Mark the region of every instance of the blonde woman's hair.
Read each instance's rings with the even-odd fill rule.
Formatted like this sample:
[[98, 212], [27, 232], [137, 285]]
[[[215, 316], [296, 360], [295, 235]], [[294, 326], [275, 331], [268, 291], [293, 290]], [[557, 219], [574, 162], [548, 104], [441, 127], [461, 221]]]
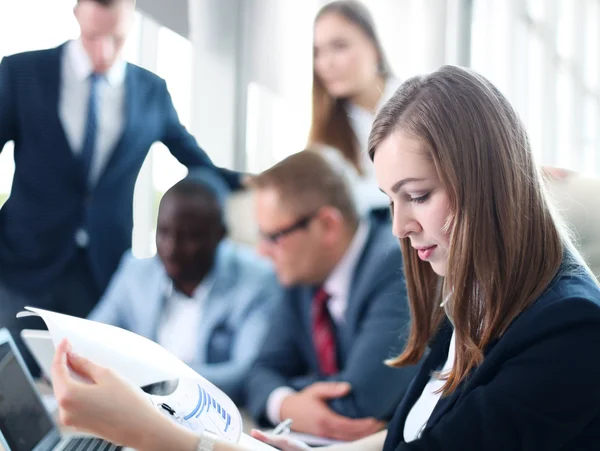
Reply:
[[[330, 146], [339, 150], [344, 157], [362, 174], [361, 162], [359, 144], [350, 122], [346, 108], [346, 99], [332, 97], [328, 92], [313, 69], [312, 111], [312, 121], [309, 136], [309, 147], [320, 144]], [[328, 3], [316, 14], [315, 23], [323, 16], [329, 14], [337, 14], [360, 28], [365, 34], [375, 47], [379, 58], [378, 63], [378, 73], [385, 79], [392, 75], [390, 67], [379, 38], [372, 16], [367, 8], [361, 3], [355, 0], [339, 0]]]

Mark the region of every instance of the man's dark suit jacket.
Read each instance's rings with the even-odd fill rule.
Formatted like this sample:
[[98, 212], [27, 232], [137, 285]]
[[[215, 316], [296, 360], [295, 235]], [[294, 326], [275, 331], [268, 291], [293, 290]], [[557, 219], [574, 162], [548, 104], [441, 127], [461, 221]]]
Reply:
[[440, 399], [419, 439], [408, 443], [404, 442], [403, 430], [408, 413], [421, 394], [433, 371], [441, 368], [447, 359], [452, 327], [448, 321], [434, 339], [429, 353], [389, 426], [384, 451], [588, 451], [600, 449], [600, 359], [597, 354], [600, 341], [600, 290], [595, 279], [576, 268], [563, 265], [563, 272], [537, 301], [517, 318], [502, 337], [486, 349], [483, 363], [449, 396]]
[[373, 417], [386, 420], [391, 417], [417, 368], [391, 369], [383, 363], [385, 359], [398, 353], [402, 350], [409, 320], [406, 291], [402, 268], [402, 258], [398, 243], [392, 235], [389, 221], [381, 221], [373, 218], [370, 223], [370, 229], [367, 241], [354, 271], [344, 323], [336, 326], [336, 335], [339, 373], [331, 377], [320, 374], [317, 357], [312, 339], [311, 306], [315, 287], [299, 286], [289, 289], [277, 313], [247, 384], [247, 407], [257, 422], [267, 425], [266, 404], [270, 393], [278, 387], [287, 386], [299, 391], [317, 381], [347, 381], [352, 385], [352, 391], [349, 395], [331, 401], [330, 406], [335, 411], [350, 418]]
[[[59, 104], [62, 46], [52, 49], [23, 53], [5, 57], [0, 64], [0, 151], [8, 141], [14, 141], [15, 174], [10, 197], [0, 211], [0, 274], [4, 282], [23, 292], [37, 292], [62, 273], [76, 250], [75, 231], [82, 226], [87, 229], [89, 236], [88, 251], [90, 266], [99, 288], [103, 291], [126, 249], [131, 246], [133, 192], [138, 173], [151, 145], [157, 141], [163, 142], [180, 162], [187, 166], [214, 166], [209, 158], [179, 121], [164, 80], [137, 66], [127, 63], [125, 83], [125, 122], [122, 135], [96, 185], [88, 190], [81, 163], [68, 144], [59, 116]], [[216, 168], [234, 189], [239, 186], [239, 174]]]

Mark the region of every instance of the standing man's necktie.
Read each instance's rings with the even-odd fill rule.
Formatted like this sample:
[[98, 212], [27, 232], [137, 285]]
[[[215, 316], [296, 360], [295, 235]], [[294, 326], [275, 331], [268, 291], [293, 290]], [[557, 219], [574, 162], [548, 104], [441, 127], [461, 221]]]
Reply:
[[98, 87], [102, 77], [98, 74], [94, 73], [90, 77], [90, 92], [87, 111], [87, 117], [83, 143], [82, 148], [81, 157], [85, 178], [89, 183], [90, 174], [97, 142], [98, 116]]
[[328, 310], [327, 303], [331, 297], [323, 288], [319, 288], [315, 294], [312, 306], [313, 334], [313, 338], [321, 372], [326, 375], [332, 375], [338, 373], [334, 327]]

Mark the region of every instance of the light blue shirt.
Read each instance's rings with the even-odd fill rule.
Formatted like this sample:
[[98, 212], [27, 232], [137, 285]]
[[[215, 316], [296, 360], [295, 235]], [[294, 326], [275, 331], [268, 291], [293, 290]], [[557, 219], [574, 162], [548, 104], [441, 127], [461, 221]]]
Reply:
[[[212, 271], [213, 283], [204, 297], [201, 312], [192, 330], [181, 330], [182, 338], [195, 341], [197, 351], [194, 359], [185, 362], [200, 374], [226, 392], [235, 402], [240, 400], [244, 380], [261, 347], [275, 309], [281, 301], [283, 292], [269, 263], [249, 248], [224, 240], [219, 246]], [[166, 293], [171, 283], [159, 258], [137, 259], [127, 252], [102, 299], [90, 315], [89, 319], [121, 327], [156, 341], [159, 327], [166, 305]], [[229, 357], [218, 363], [209, 363], [213, 355], [225, 355]]]

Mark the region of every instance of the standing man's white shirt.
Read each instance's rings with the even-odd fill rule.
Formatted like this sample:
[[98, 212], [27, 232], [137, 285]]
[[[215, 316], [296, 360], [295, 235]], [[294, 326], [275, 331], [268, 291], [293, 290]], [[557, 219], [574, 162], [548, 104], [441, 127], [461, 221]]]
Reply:
[[167, 350], [184, 362], [188, 363], [196, 361], [199, 353], [198, 344], [198, 332], [205, 300], [213, 284], [214, 277], [208, 274], [195, 290], [191, 298], [176, 290], [171, 281], [165, 292], [165, 301], [157, 332], [157, 342]]
[[[358, 227], [348, 249], [326, 280], [323, 286], [325, 292], [329, 294], [330, 298], [327, 304], [330, 315], [336, 325], [342, 324], [345, 319], [345, 314], [347, 309], [350, 290], [353, 279], [354, 271], [367, 241], [369, 232], [369, 224], [365, 222], [361, 222]], [[278, 424], [281, 420], [280, 415], [281, 405], [286, 397], [296, 392], [291, 387], [279, 387], [272, 392], [267, 400], [266, 415], [269, 420], [272, 424]]]
[[[75, 155], [79, 156], [82, 149], [86, 126], [91, 82], [90, 77], [93, 72], [92, 65], [81, 41], [77, 39], [65, 44], [61, 65], [61, 79], [59, 109], [59, 116], [69, 144]], [[124, 108], [126, 64], [125, 60], [118, 60], [102, 78], [98, 87], [98, 125], [96, 146], [90, 171], [90, 183], [94, 184], [107, 163], [122, 134], [125, 114]]]

